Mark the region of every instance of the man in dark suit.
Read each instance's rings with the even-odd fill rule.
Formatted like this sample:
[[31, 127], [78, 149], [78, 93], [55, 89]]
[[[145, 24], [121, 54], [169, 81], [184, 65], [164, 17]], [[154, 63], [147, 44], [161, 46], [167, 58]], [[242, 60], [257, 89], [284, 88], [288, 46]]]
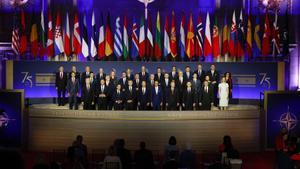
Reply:
[[105, 80], [103, 79], [100, 80], [100, 85], [98, 86], [96, 90], [97, 96], [97, 106], [98, 110], [107, 110], [108, 104], [107, 106], [108, 100], [107, 101], [108, 95], [108, 87], [106, 87], [105, 82]]
[[149, 110], [151, 99], [151, 92], [147, 86], [147, 85], [146, 81], [142, 81], [140, 90], [138, 92], [138, 104], [139, 110]]
[[125, 93], [125, 109], [128, 110], [136, 110], [136, 98], [137, 96], [136, 91], [133, 87], [133, 82], [132, 80], [128, 80], [128, 88], [127, 86], [124, 95]]
[[79, 88], [79, 79], [76, 79], [76, 73], [74, 72], [71, 73], [71, 78], [69, 79], [67, 84], [67, 88], [69, 99], [69, 108], [70, 110], [73, 109], [73, 105], [76, 111], [78, 109], [77, 96], [78, 98]]
[[125, 91], [125, 90], [128, 85], [128, 81], [127, 76], [125, 71], [121, 73], [123, 74], [122, 75], [118, 82], [118, 84], [120, 84], [122, 88], [121, 90], [124, 91]]
[[170, 84], [171, 82], [169, 78], [169, 74], [167, 73], [166, 73], [161, 81], [161, 85], [163, 93], [163, 110], [167, 109], [166, 108], [166, 93], [170, 87]]
[[210, 71], [207, 72], [207, 74], [210, 78], [212, 87], [213, 87], [214, 103], [215, 106], [217, 106], [218, 102], [217, 104], [218, 98], [217, 100], [218, 90], [218, 85], [220, 76], [218, 70], [217, 72], [214, 64], [212, 64], [210, 68]]
[[194, 73], [193, 76], [193, 78], [191, 82], [192, 84], [192, 88], [196, 95], [197, 94], [200, 92], [202, 84], [201, 86], [201, 82], [198, 78], [198, 77], [197, 73]]
[[121, 88], [121, 84], [118, 84], [116, 87], [116, 89], [113, 96], [114, 106], [114, 110], [123, 110], [124, 108], [124, 96], [123, 92]]
[[142, 81], [148, 81], [149, 75], [146, 71], [146, 67], [144, 66], [141, 67], [141, 72], [139, 74], [141, 82]]
[[196, 97], [194, 91], [192, 89], [192, 84], [191, 82], [187, 82], [187, 86], [185, 90], [184, 89], [183, 97], [183, 101], [182, 106], [184, 110], [193, 110], [195, 108], [196, 104], [196, 99], [195, 99]]
[[161, 108], [163, 100], [163, 95], [161, 87], [159, 86], [159, 82], [157, 81], [154, 82], [154, 87], [152, 88], [151, 103], [151, 104], [153, 108], [153, 110], [161, 110]]
[[85, 68], [85, 72], [82, 72], [81, 77], [81, 84], [80, 82], [82, 89], [85, 85], [85, 82], [87, 77], [90, 77], [90, 73], [91, 71], [89, 66], [86, 66]]
[[202, 111], [203, 110], [211, 110], [211, 106], [213, 105], [214, 101], [213, 89], [209, 86], [208, 81], [204, 81], [204, 83], [200, 97], [198, 101], [200, 107], [201, 106]]
[[[77, 80], [80, 80], [80, 74], [77, 70], [76, 66], [72, 66], [71, 72], [69, 74], [69, 80], [71, 77], [72, 72], [76, 73], [75, 74], [75, 77]], [[78, 81], [78, 82], [79, 82], [80, 81]]]
[[162, 71], [160, 67], [157, 67], [157, 72], [156, 72], [154, 80], [158, 81], [159, 83], [159, 85], [161, 85], [163, 77], [164, 77]]
[[189, 66], [186, 66], [185, 71], [183, 77], [184, 77], [184, 81], [187, 81], [185, 82], [192, 80], [192, 74], [191, 70]]
[[154, 74], [150, 74], [149, 79], [150, 80], [146, 82], [148, 82], [148, 87], [152, 89], [154, 86], [155, 79], [154, 81], [155, 77], [155, 75]]
[[186, 81], [184, 81], [183, 73], [184, 72], [180, 71], [178, 72], [178, 76], [176, 80], [176, 88], [178, 89], [178, 93], [179, 101], [180, 105], [182, 105], [182, 101], [183, 93], [184, 90], [186, 85]]
[[67, 82], [67, 74], [68, 73], [64, 72], [64, 68], [65, 67], [61, 66], [60, 65], [59, 70], [56, 74], [55, 86], [57, 91], [58, 97], [58, 106], [62, 106], [64, 105], [65, 97]]
[[140, 150], [138, 150], [136, 151], [134, 156], [135, 162], [136, 163], [135, 168], [140, 169], [154, 169], [154, 165], [153, 156], [151, 151], [146, 149], [146, 145], [145, 142], [141, 142], [140, 145]]
[[179, 104], [180, 106], [179, 102], [179, 98], [178, 91], [176, 87], [175, 81], [173, 80], [170, 85], [170, 88], [167, 89], [165, 95], [166, 93], [166, 109], [169, 110], [178, 110]]
[[134, 80], [134, 75], [133, 75], [131, 70], [129, 67], [126, 71], [126, 75], [128, 80]]
[[116, 87], [114, 84], [115, 83], [112, 83], [109, 75], [106, 75], [105, 80], [105, 86], [107, 90], [107, 96], [108, 110], [112, 110], [114, 103], [114, 102], [113, 98]]
[[141, 81], [139, 77], [139, 74], [138, 73], [136, 74], [135, 75], [133, 83], [133, 86], [137, 92], [141, 86]]
[[82, 91], [82, 95], [83, 109], [86, 110], [91, 110], [93, 108], [95, 95], [95, 89], [94, 89], [92, 84], [90, 83], [90, 79], [88, 76], [85, 81], [85, 87], [84, 85]]
[[202, 69], [202, 65], [200, 64], [198, 64], [197, 68], [198, 69], [193, 72], [196, 73], [198, 78], [199, 81], [200, 79], [201, 85], [203, 83], [205, 75], [206, 75], [204, 70]]
[[104, 72], [103, 68], [99, 68], [99, 72], [97, 73], [96, 78], [97, 82], [100, 82], [101, 79], [105, 79], [106, 75]]
[[176, 66], [172, 66], [172, 70], [169, 74], [170, 80], [176, 80], [178, 76], [177, 70]]

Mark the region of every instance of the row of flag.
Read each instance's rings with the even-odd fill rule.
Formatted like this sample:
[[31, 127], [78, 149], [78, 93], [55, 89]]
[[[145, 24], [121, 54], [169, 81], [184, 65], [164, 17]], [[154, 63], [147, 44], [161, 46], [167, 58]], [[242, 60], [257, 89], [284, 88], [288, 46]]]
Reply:
[[[57, 12], [55, 25], [53, 24], [51, 13], [48, 14], [48, 25], [45, 24], [45, 12], [41, 11], [40, 22], [39, 26], [35, 21], [31, 25], [30, 38], [29, 36], [31, 56], [45, 56], [52, 57], [63, 54], [67, 56], [78, 55], [82, 54], [86, 58], [90, 57], [100, 59], [114, 55], [118, 58], [126, 60], [130, 57], [132, 59], [140, 59], [151, 58], [160, 59], [168, 56], [174, 59], [183, 58], [187, 57], [188, 59], [204, 57], [208, 60], [217, 60], [222, 56], [227, 56], [235, 58], [242, 58], [250, 59], [256, 56], [268, 56], [280, 53], [280, 38], [277, 13], [275, 13], [274, 23], [271, 26], [268, 13], [266, 11], [264, 27], [261, 29], [260, 17], [256, 16], [254, 28], [252, 25], [252, 16], [248, 15], [246, 25], [244, 20], [243, 11], [241, 10], [239, 17], [236, 19], [236, 11], [233, 12], [230, 26], [225, 15], [224, 20], [223, 28], [219, 28], [219, 22], [215, 15], [213, 24], [211, 24], [211, 17], [209, 13], [206, 14], [205, 27], [200, 14], [197, 19], [196, 27], [194, 29], [193, 16], [191, 12], [186, 26], [186, 16], [182, 14], [180, 23], [179, 34], [179, 40], [177, 40], [177, 32], [174, 10], [171, 15], [171, 24], [169, 27], [169, 22], [168, 15], [166, 15], [162, 33], [161, 28], [161, 22], [159, 11], [156, 17], [155, 31], [152, 30], [152, 20], [150, 15], [146, 21], [142, 15], [139, 26], [135, 19], [133, 19], [131, 37], [128, 31], [128, 20], [125, 15], [122, 23], [120, 16], [115, 19], [115, 30], [112, 32], [109, 13], [107, 17], [105, 25], [102, 13], [100, 20], [100, 27], [96, 28], [96, 20], [94, 11], [91, 18], [92, 33], [90, 41], [88, 40], [87, 29], [87, 19], [85, 14], [83, 18], [83, 29], [80, 29], [78, 15], [75, 11], [73, 19], [74, 24], [72, 34], [70, 28], [69, 14], [66, 12], [64, 25], [62, 25], [62, 20], [60, 12]], [[14, 25], [12, 35], [12, 48], [16, 54], [23, 55], [27, 52], [27, 42], [24, 11], [21, 11], [21, 20], [19, 24], [16, 15], [14, 18]], [[261, 32], [264, 33], [261, 39]]]

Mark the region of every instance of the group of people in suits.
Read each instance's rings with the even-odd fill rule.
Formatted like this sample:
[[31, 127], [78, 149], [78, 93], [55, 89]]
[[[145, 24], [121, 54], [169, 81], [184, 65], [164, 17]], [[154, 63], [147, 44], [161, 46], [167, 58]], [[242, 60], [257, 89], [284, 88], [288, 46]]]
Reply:
[[[198, 64], [197, 69], [193, 72], [189, 66], [185, 66], [185, 71], [177, 70], [177, 66], [173, 66], [171, 72], [167, 73], [158, 67], [155, 74], [149, 74], [145, 66], [142, 66], [139, 73], [133, 74], [131, 69], [122, 72], [121, 77], [117, 79], [116, 70], [112, 69], [107, 75], [101, 67], [96, 75], [91, 71], [90, 67], [86, 66], [85, 71], [80, 74], [77, 70], [74, 65], [70, 73], [66, 73], [61, 65], [56, 75], [56, 87], [58, 94], [58, 106], [64, 105], [65, 93], [67, 93], [69, 100], [69, 109], [78, 109], [78, 100], [80, 90], [81, 92], [81, 101], [85, 110], [95, 109], [102, 110], [210, 110], [212, 105], [218, 106], [218, 95], [221, 95], [219, 88], [220, 75], [213, 63], [210, 67], [210, 70], [204, 71], [201, 64]], [[227, 93], [228, 100], [232, 91], [232, 82], [230, 73], [228, 72], [223, 75], [228, 85]]]

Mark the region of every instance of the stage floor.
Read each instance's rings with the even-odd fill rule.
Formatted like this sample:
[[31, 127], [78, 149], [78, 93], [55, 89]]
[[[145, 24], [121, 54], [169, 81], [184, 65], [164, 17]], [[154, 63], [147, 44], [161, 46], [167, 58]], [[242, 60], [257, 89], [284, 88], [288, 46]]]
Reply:
[[[69, 109], [69, 107], [67, 103], [65, 106], [59, 106], [55, 104], [34, 104], [29, 107], [35, 109], [35, 108], [40, 109], [54, 109], [58, 110], [61, 109], [65, 110]], [[248, 105], [242, 104], [244, 105], [238, 104], [232, 104], [231, 106], [230, 104], [227, 110], [255, 110], [259, 110], [259, 107], [256, 105]], [[214, 106], [213, 105], [212, 110], [219, 110], [219, 108]], [[79, 105], [79, 110], [81, 110], [83, 109], [82, 104]]]
[[68, 110], [68, 106], [59, 107], [54, 104], [37, 104], [29, 107], [28, 122], [28, 149], [34, 151], [51, 151], [54, 149], [66, 149], [72, 142], [78, 133], [84, 136], [84, 142], [88, 145], [89, 150], [98, 149], [107, 149], [113, 142], [116, 138], [124, 138], [126, 141], [126, 147], [132, 150], [138, 149], [139, 141], [146, 141], [148, 149], [163, 151], [165, 145], [167, 144], [169, 137], [173, 135], [177, 137], [178, 145], [183, 150], [186, 143], [191, 143], [194, 150], [198, 150], [217, 151], [217, 147], [222, 141], [223, 135], [231, 135], [235, 145], [240, 151], [259, 151], [261, 143], [261, 120], [262, 115], [257, 106], [245, 105], [231, 105], [229, 110], [223, 111], [218, 110], [206, 111], [109, 111], [87, 110]]

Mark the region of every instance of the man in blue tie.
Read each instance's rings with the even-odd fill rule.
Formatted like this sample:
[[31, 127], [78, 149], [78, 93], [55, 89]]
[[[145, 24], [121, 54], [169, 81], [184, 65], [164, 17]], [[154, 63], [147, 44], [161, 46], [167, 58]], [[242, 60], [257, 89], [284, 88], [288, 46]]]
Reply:
[[152, 99], [151, 104], [153, 108], [153, 110], [161, 110], [162, 103], [163, 99], [163, 95], [161, 87], [159, 86], [159, 82], [156, 80], [155, 80], [153, 89], [152, 90], [152, 97], [151, 97]]
[[69, 108], [70, 110], [74, 108], [72, 107], [74, 107], [76, 111], [78, 109], [78, 105], [77, 100], [79, 89], [79, 79], [76, 78], [76, 74], [75, 72], [71, 72], [71, 77], [68, 81], [67, 86], [68, 95], [69, 99]]

